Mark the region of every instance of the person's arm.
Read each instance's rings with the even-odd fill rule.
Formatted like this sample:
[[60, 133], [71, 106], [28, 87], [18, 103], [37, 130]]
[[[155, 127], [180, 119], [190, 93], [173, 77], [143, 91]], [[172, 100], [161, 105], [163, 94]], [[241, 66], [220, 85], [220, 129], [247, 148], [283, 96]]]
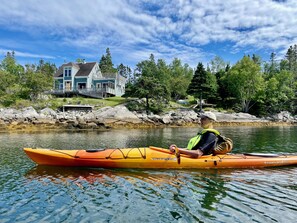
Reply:
[[193, 148], [192, 150], [200, 150], [203, 154], [207, 155], [212, 153], [212, 149], [213, 149], [215, 145], [217, 140], [217, 136], [213, 133], [211, 132], [206, 132], [206, 133], [202, 135], [201, 139], [198, 144], [194, 147]]
[[187, 155], [191, 157], [192, 158], [198, 158], [202, 156], [203, 154], [204, 153], [200, 150], [188, 150], [183, 148], [179, 148], [175, 145], [171, 145], [169, 148], [171, 153], [173, 153], [178, 154], [176, 153]]

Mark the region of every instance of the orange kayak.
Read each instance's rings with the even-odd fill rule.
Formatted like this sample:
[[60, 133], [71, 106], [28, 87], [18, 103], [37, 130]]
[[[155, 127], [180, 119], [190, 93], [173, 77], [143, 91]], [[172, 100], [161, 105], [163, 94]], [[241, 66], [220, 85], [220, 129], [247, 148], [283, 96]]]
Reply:
[[121, 149], [117, 148], [111, 149], [111, 148], [99, 150], [62, 150], [33, 148], [24, 148], [25, 153], [35, 162], [39, 165], [64, 166], [73, 167], [89, 167], [112, 168], [171, 168], [175, 169], [184, 168], [250, 168], [271, 167], [280, 166], [297, 165], [297, 155], [293, 155], [263, 154], [259, 153], [241, 154], [235, 154], [213, 155], [203, 156], [199, 158], [192, 158], [182, 155], [178, 157], [170, 153], [168, 149], [161, 148], [150, 146], [152, 147], [136, 148], [125, 148]]

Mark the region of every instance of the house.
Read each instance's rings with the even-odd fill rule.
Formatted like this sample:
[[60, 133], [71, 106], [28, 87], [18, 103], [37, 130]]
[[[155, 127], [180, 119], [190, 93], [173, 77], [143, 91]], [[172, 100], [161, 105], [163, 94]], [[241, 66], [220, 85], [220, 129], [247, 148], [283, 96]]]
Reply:
[[125, 92], [125, 88], [126, 78], [117, 73], [102, 74], [100, 70], [99, 64], [96, 62], [81, 63], [77, 63], [69, 62], [71, 63], [64, 64], [60, 67], [54, 76], [54, 89], [51, 93], [55, 95], [66, 96], [75, 95], [79, 95], [98, 98], [103, 98], [111, 96], [122, 96]]

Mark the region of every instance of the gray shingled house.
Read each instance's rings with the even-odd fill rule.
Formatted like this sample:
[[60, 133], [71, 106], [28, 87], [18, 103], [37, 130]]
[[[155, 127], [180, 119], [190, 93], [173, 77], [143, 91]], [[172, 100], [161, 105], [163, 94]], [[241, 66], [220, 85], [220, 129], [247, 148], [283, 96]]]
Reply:
[[112, 73], [102, 74], [100, 70], [99, 64], [97, 62], [81, 63], [77, 63], [69, 62], [71, 63], [64, 64], [60, 67], [54, 76], [54, 89], [51, 94], [60, 95], [81, 95], [98, 98], [102, 98], [112, 96], [122, 96], [125, 92], [125, 88], [126, 78], [117, 73]]

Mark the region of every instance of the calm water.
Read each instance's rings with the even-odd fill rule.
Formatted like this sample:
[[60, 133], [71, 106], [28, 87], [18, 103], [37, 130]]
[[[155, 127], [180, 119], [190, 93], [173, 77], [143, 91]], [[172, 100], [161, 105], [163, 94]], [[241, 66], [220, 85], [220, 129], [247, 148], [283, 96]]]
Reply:
[[[297, 166], [290, 167], [259, 169], [209, 170], [156, 170], [86, 169], [43, 167], [37, 167], [22, 151], [22, 147], [43, 147], [59, 149], [77, 149], [86, 148], [90, 149], [110, 147], [136, 147], [153, 145], [167, 147], [170, 143], [175, 143], [179, 146], [185, 146], [188, 138], [196, 134], [197, 128], [167, 128], [163, 129], [131, 130], [115, 130], [103, 132], [62, 132], [27, 134], [23, 133], [13, 134], [0, 134], [1, 147], [0, 166], [0, 222], [149, 222], [261, 222], [296, 222], [297, 214]], [[220, 127], [219, 130], [224, 134], [232, 137], [235, 143], [234, 153], [246, 152], [291, 153], [297, 153], [297, 127]]]

